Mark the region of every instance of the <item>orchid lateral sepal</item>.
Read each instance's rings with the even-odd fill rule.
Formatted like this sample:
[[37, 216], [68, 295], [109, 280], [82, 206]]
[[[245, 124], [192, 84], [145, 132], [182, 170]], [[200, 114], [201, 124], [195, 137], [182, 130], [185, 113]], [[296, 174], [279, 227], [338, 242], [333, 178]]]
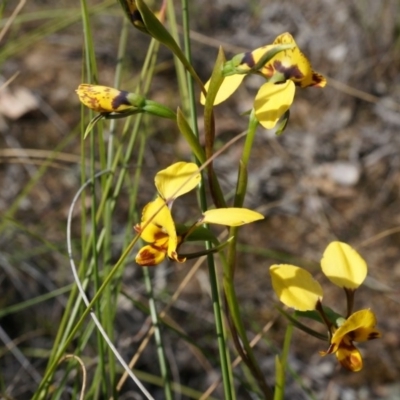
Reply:
[[85, 130], [84, 135], [84, 139], [86, 139], [86, 138], [89, 134], [95, 125], [99, 120], [104, 118], [104, 115], [102, 114], [98, 114], [100, 115], [96, 115], [89, 123]]
[[333, 331], [335, 326], [335, 322], [332, 322], [325, 313], [324, 309], [322, 305], [321, 301], [318, 301], [316, 306], [316, 310], [320, 315], [323, 321], [327, 328], [328, 332], [329, 340], [331, 340], [332, 334]]
[[287, 126], [289, 121], [290, 115], [290, 109], [288, 109], [280, 118], [276, 126], [275, 134], [276, 136], [280, 136], [283, 133]]
[[[313, 320], [322, 324], [326, 325], [320, 313], [316, 310], [305, 311], [301, 311], [295, 310], [294, 315], [300, 318], [307, 318]], [[325, 306], [322, 306], [322, 307], [324, 314], [331, 324], [337, 327], [340, 322], [338, 322], [344, 319], [341, 315], [337, 313], [329, 307]]]
[[176, 229], [177, 235], [183, 238], [183, 242], [188, 242], [188, 241], [192, 242], [199, 241], [209, 241], [216, 246], [220, 243], [216, 237], [211, 230], [204, 226], [193, 225], [189, 227], [183, 224], [176, 224]]
[[233, 237], [229, 237], [226, 241], [221, 243], [217, 246], [197, 252], [191, 253], [179, 253], [179, 257], [181, 257], [187, 259], [193, 259], [201, 257], [206, 255], [213, 254], [218, 252], [227, 246], [233, 239]]
[[280, 307], [279, 306], [275, 306], [276, 309], [295, 326], [299, 329], [306, 333], [319, 339], [325, 341], [329, 341], [329, 339], [327, 335], [318, 332], [312, 329], [298, 321], [298, 319], [294, 316], [288, 313]]
[[198, 225], [206, 223], [218, 224], [231, 227], [235, 226], [239, 226], [257, 221], [258, 220], [265, 219], [263, 215], [255, 211], [249, 209], [238, 207], [229, 207], [225, 208], [221, 208], [208, 210], [203, 213], [202, 217], [198, 220], [196, 224]]

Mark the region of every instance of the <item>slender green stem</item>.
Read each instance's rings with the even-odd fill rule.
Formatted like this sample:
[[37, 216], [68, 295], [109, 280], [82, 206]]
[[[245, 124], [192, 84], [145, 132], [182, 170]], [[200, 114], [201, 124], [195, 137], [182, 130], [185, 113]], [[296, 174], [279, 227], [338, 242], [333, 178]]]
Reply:
[[355, 291], [354, 289], [350, 289], [344, 288], [344, 289], [346, 296], [347, 305], [347, 309], [346, 320], [352, 313], [352, 312], [354, 305], [354, 297]]
[[[272, 392], [266, 383], [261, 370], [257, 362], [247, 337], [243, 321], [241, 317], [239, 304], [236, 293], [234, 283], [234, 275], [236, 263], [236, 250], [238, 234], [238, 228], [233, 226], [230, 230], [231, 243], [229, 243], [227, 261], [224, 265], [224, 288], [230, 314], [232, 320], [235, 328], [235, 333], [239, 334], [240, 340], [235, 341], [237, 349], [240, 355], [244, 351], [246, 356], [244, 361], [250, 369], [257, 380], [260, 387], [266, 399], [272, 399]], [[234, 207], [242, 207], [244, 202], [247, 186], [247, 168], [251, 153], [258, 123], [252, 112], [249, 119], [249, 125], [245, 143], [240, 163], [238, 177], [237, 185], [234, 202]]]
[[155, 330], [154, 335], [157, 348], [158, 358], [162, 377], [165, 396], [166, 400], [172, 400], [173, 398], [171, 382], [169, 371], [168, 364], [165, 354], [162, 337], [154, 296], [151, 280], [149, 272], [149, 268], [143, 267], [143, 272], [145, 283], [146, 290], [149, 296], [149, 303], [150, 313], [152, 321], [153, 326]]
[[284, 342], [281, 356], [276, 356], [276, 382], [274, 394], [274, 400], [284, 400], [285, 385], [286, 379], [286, 371], [288, 363], [288, 359], [290, 347], [293, 331], [293, 325], [288, 323], [286, 330]]
[[[103, 124], [101, 119], [97, 125], [95, 130], [90, 131], [90, 170], [91, 178], [93, 183], [90, 187], [91, 191], [91, 217], [91, 241], [89, 242], [91, 247], [91, 259], [93, 262], [93, 282], [94, 290], [97, 291], [100, 285], [99, 257], [98, 256], [98, 240], [96, 218], [96, 209], [97, 205], [96, 194], [96, 188], [97, 180], [94, 179], [96, 172], [96, 137], [99, 136], [101, 137], [103, 132]], [[85, 52], [85, 62], [87, 82], [98, 82], [98, 74], [96, 64], [96, 59], [94, 51], [94, 46], [89, 17], [88, 6], [86, 0], [81, 0], [81, 10], [84, 36]], [[105, 346], [103, 338], [100, 332], [96, 330], [97, 342], [97, 348], [99, 360], [97, 367], [97, 375], [102, 375], [101, 385], [97, 385], [96, 392], [99, 393], [101, 387], [103, 394], [107, 393], [106, 365], [105, 364]], [[104, 168], [105, 157], [104, 148], [101, 141], [99, 141], [100, 157]], [[100, 323], [102, 323], [101, 303], [95, 305], [96, 314], [99, 316]], [[84, 168], [82, 166], [82, 183], [86, 180]], [[82, 213], [85, 213], [85, 207], [82, 207]], [[84, 196], [81, 201], [86, 201]]]
[[[218, 281], [213, 255], [209, 254], [207, 258], [213, 306], [214, 315], [221, 368], [224, 390], [224, 398], [227, 400], [232, 400], [236, 399], [228, 349], [226, 341], [226, 334], [223, 321], [223, 315], [219, 290]], [[185, 52], [186, 57], [191, 63], [190, 32], [189, 3], [187, 0], [182, 0], [183, 33]], [[196, 104], [194, 88], [192, 76], [188, 74], [187, 77], [189, 91], [190, 107], [190, 115], [191, 127], [198, 139], [199, 135], [197, 123]], [[204, 182], [203, 178], [199, 190], [199, 199], [201, 210], [203, 211], [207, 210], [207, 204]], [[206, 242], [206, 248], [210, 249], [212, 245], [210, 242]]]
[[[103, 249], [104, 275], [110, 271], [111, 265], [110, 265], [112, 257], [111, 251], [112, 247], [112, 216], [113, 214], [112, 199], [108, 196], [104, 210], [104, 226], [105, 232]], [[110, 286], [107, 287], [103, 301], [104, 307], [103, 314], [103, 323], [108, 336], [113, 342], [114, 333], [115, 329], [114, 324], [114, 318], [116, 310], [116, 303], [117, 294], [113, 293], [114, 289]], [[126, 52], [128, 37], [128, 21], [124, 18], [119, 40], [119, 46], [117, 56], [117, 62], [113, 86], [116, 88], [120, 87], [124, 57]], [[116, 384], [116, 360], [111, 348], [108, 346], [108, 359], [110, 386], [112, 393], [112, 397], [116, 398], [117, 394], [115, 390]], [[108, 138], [107, 163], [106, 168], [111, 169], [114, 158], [114, 148], [116, 125], [116, 120], [111, 120], [109, 128], [110, 133]], [[106, 188], [108, 176], [101, 177], [102, 188]]]
[[[190, 115], [191, 104], [195, 98], [193, 91], [193, 86], [189, 85], [188, 84], [187, 80], [190, 80], [191, 75], [190, 74], [180, 60], [176, 55], [174, 55], [175, 67], [177, 72], [177, 76], [180, 95], [180, 99], [184, 115], [186, 116]], [[179, 40], [178, 27], [177, 27], [173, 1], [167, 0], [167, 14], [172, 37], [173, 37], [179, 46]], [[189, 55], [190, 53], [190, 41], [188, 44], [184, 34], [184, 41], [185, 49], [189, 49]], [[188, 55], [186, 52], [186, 58]]]

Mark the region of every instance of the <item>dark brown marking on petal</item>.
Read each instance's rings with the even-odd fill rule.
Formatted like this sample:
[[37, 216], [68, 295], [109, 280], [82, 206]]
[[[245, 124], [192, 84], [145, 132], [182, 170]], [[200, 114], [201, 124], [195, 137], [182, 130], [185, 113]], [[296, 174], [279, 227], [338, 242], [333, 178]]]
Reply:
[[163, 231], [159, 231], [154, 234], [154, 237], [156, 241], [157, 241], [161, 239], [168, 238], [169, 236], [165, 233]]
[[[286, 80], [291, 79], [301, 80], [304, 76], [296, 64], [289, 67], [285, 67], [279, 60], [275, 60], [273, 64], [275, 70], [283, 74]], [[298, 84], [295, 80], [295, 84], [297, 85]]]
[[168, 250], [168, 241], [165, 241], [167, 242], [157, 245], [154, 243], [150, 244], [152, 245], [150, 246], [158, 252], [164, 253], [166, 254]]
[[315, 72], [312, 72], [312, 82], [310, 86], [320, 86], [321, 83], [326, 81], [325, 79], [322, 75]]
[[116, 110], [122, 105], [131, 105], [127, 98], [127, 95], [130, 93], [126, 91], [120, 91], [120, 92], [112, 101], [111, 105], [114, 110]]
[[155, 260], [155, 254], [150, 251], [146, 249], [140, 252], [140, 256], [138, 261], [140, 261], [140, 265], [152, 266], [156, 265]]
[[255, 63], [255, 61], [252, 53], [250, 52], [246, 52], [243, 57], [240, 63], [241, 64], [245, 64], [250, 68], [254, 67]]
[[381, 336], [380, 332], [376, 331], [369, 333], [367, 340], [371, 340], [379, 338]]
[[346, 334], [346, 335], [349, 339], [350, 341], [354, 341], [356, 337], [356, 335], [355, 331], [351, 331]]
[[339, 346], [341, 349], [345, 349], [349, 351], [353, 350], [354, 349], [354, 345], [351, 342], [347, 343], [344, 341], [342, 341], [339, 345]]

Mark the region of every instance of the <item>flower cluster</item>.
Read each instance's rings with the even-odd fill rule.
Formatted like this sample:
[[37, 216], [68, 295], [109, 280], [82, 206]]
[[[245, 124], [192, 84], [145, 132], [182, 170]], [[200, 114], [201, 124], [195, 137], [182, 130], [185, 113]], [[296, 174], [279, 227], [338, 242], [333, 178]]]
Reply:
[[148, 266], [155, 266], [162, 262], [166, 257], [177, 262], [183, 262], [187, 259], [178, 255], [178, 246], [199, 226], [207, 223], [231, 226], [237, 226], [263, 219], [263, 215], [254, 211], [243, 208], [228, 208], [208, 210], [196, 221], [194, 225], [178, 234], [176, 226], [172, 216], [171, 210], [174, 200], [192, 190], [199, 184], [201, 178], [200, 171], [195, 163], [178, 162], [157, 173], [155, 179], [155, 185], [159, 194], [155, 200], [149, 203], [144, 207], [140, 224], [136, 224], [134, 228], [145, 242], [150, 243], [140, 249], [135, 260], [139, 265]]
[[291, 265], [274, 265], [270, 267], [270, 272], [273, 288], [280, 300], [287, 306], [298, 310], [301, 317], [302, 312], [316, 311], [328, 329], [330, 344], [328, 350], [320, 352], [321, 356], [334, 353], [342, 366], [352, 371], [358, 371], [362, 369], [363, 364], [360, 352], [352, 342], [361, 342], [377, 338], [381, 336], [380, 332], [376, 329], [376, 318], [373, 312], [369, 309], [360, 310], [355, 312], [352, 311], [355, 291], [363, 282], [367, 274], [367, 264], [355, 250], [345, 243], [335, 241], [328, 245], [323, 255], [321, 262], [322, 271], [331, 282], [345, 290], [347, 302], [347, 314], [346, 318], [341, 317], [328, 308], [322, 306], [323, 291], [319, 283], [315, 281], [309, 272], [299, 267]]
[[[309, 61], [300, 50], [292, 36], [288, 33], [283, 33], [276, 38], [273, 43], [256, 49], [250, 52], [239, 54], [225, 64], [224, 71], [225, 78], [216, 97], [214, 104], [221, 103], [233, 94], [247, 75], [257, 74], [262, 76], [268, 81], [261, 86], [255, 98], [254, 105], [255, 115], [261, 125], [268, 129], [273, 128], [285, 113], [287, 113], [293, 101], [295, 93], [295, 87], [305, 88], [311, 86], [322, 87], [326, 86], [326, 79], [321, 75], [313, 71]], [[204, 105], [205, 99], [203, 95], [201, 101]], [[208, 81], [206, 88], [210, 85]]]

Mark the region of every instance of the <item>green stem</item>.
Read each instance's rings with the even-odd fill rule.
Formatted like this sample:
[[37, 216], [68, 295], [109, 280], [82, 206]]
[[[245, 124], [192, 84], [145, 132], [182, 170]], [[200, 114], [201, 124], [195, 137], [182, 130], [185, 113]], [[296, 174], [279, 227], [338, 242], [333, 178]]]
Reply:
[[156, 308], [156, 306], [148, 267], [144, 267], [143, 272], [145, 283], [146, 290], [149, 296], [149, 303], [150, 313], [154, 330], [154, 335], [157, 349], [158, 357], [161, 373], [165, 396], [166, 400], [172, 400], [173, 396], [171, 382], [168, 365], [165, 354], [159, 320]]
[[354, 289], [350, 289], [344, 288], [345, 293], [346, 295], [347, 305], [347, 309], [346, 320], [352, 313], [352, 312], [354, 305], [354, 297], [355, 291]]
[[276, 382], [274, 394], [274, 400], [284, 400], [285, 385], [286, 379], [286, 372], [290, 347], [293, 331], [293, 324], [288, 324], [286, 330], [284, 342], [281, 356], [276, 356]]
[[[222, 72], [223, 66], [226, 60], [222, 49], [220, 49], [218, 55], [210, 80], [207, 96], [205, 97], [204, 120], [205, 142], [205, 149], [206, 159], [208, 160], [213, 156], [214, 150], [215, 129], [214, 104], [218, 91], [223, 82], [224, 78]], [[217, 177], [213, 168], [213, 164], [211, 161], [207, 167], [210, 190], [214, 203], [217, 208], [222, 208], [227, 207], [222, 190], [221, 189]]]
[[[223, 315], [219, 290], [218, 281], [213, 255], [209, 254], [207, 258], [214, 316], [216, 327], [216, 331], [224, 391], [224, 398], [227, 400], [235, 400], [236, 396], [234, 391], [232, 371], [230, 367], [230, 361], [228, 349], [226, 341], [226, 334], [223, 321]], [[183, 34], [186, 58], [191, 62], [190, 35], [189, 2], [186, 0], [182, 0]], [[197, 138], [199, 138], [199, 133], [197, 123], [196, 104], [193, 81], [193, 74], [188, 74], [187, 79], [189, 92], [190, 106], [190, 125]], [[203, 177], [199, 189], [199, 200], [201, 209], [203, 212], [207, 210], [207, 202]], [[205, 244], [207, 250], [213, 246], [208, 240]]]
[[[110, 271], [111, 267], [112, 251], [112, 226], [113, 206], [111, 197], [107, 197], [107, 200], [105, 204], [103, 221], [105, 230], [103, 250], [103, 263], [104, 267], [103, 271], [105, 276]], [[117, 295], [113, 293], [113, 289], [110, 284], [106, 289], [103, 301], [103, 324], [109, 338], [113, 341], [115, 328], [114, 324], [117, 301], [116, 300]], [[123, 61], [125, 57], [128, 37], [128, 21], [124, 18], [119, 40], [119, 44], [117, 56], [117, 62], [113, 86], [117, 88], [120, 87], [123, 65]], [[110, 384], [110, 390], [113, 398], [117, 398], [116, 385], [116, 379], [117, 373], [116, 360], [111, 348], [108, 346], [108, 369]], [[108, 170], [112, 168], [114, 157], [116, 121], [112, 119], [110, 122], [106, 166]], [[106, 188], [108, 177], [104, 175], [101, 179], [102, 188]]]
[[[252, 372], [258, 383], [266, 399], [272, 399], [273, 393], [266, 383], [262, 372], [257, 362], [247, 336], [243, 321], [240, 314], [240, 309], [234, 285], [234, 275], [237, 255], [236, 250], [238, 235], [238, 227], [231, 227], [229, 236], [233, 238], [229, 245], [228, 250], [227, 263], [224, 263], [224, 288], [230, 315], [235, 328], [233, 333], [239, 335], [240, 340], [235, 340], [234, 342], [240, 355], [244, 352], [246, 356], [243, 360]], [[245, 144], [240, 162], [237, 185], [234, 202], [234, 207], [242, 207], [244, 202], [247, 186], [247, 168], [251, 153], [258, 123], [254, 116], [254, 112], [252, 112], [249, 119], [249, 125]]]

